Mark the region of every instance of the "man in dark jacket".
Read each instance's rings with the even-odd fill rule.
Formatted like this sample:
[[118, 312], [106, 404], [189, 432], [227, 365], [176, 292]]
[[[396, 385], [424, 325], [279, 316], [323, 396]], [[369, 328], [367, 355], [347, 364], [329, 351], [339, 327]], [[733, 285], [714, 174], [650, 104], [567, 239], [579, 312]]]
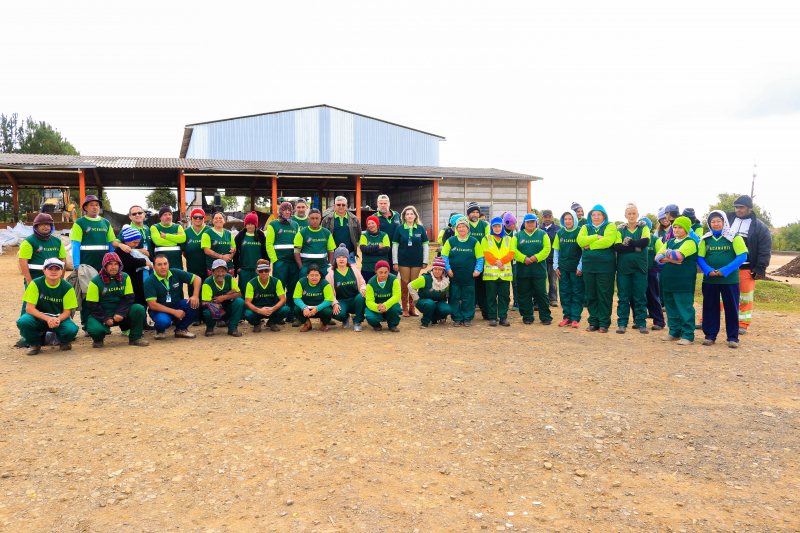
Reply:
[[362, 232], [360, 222], [356, 216], [348, 211], [348, 203], [346, 198], [342, 196], [337, 196], [334, 202], [334, 208], [326, 210], [323, 216], [321, 225], [330, 231], [337, 247], [341, 244], [345, 244], [348, 250], [350, 263], [354, 265], [356, 251], [359, 250], [360, 237]]
[[551, 250], [546, 262], [547, 266], [548, 280], [548, 296], [551, 307], [558, 307], [558, 296], [557, 275], [553, 267], [554, 261], [554, 251], [552, 245], [560, 226], [553, 221], [553, 212], [547, 209], [542, 212], [542, 223], [539, 228], [546, 232], [551, 242]]
[[771, 258], [772, 239], [769, 229], [764, 222], [758, 220], [754, 211], [752, 198], [743, 194], [734, 203], [734, 212], [727, 215], [731, 230], [743, 237], [748, 249], [748, 257], [740, 267], [739, 273], [740, 285], [739, 318], [739, 335], [745, 334], [751, 323], [753, 310], [755, 281], [764, 277]]

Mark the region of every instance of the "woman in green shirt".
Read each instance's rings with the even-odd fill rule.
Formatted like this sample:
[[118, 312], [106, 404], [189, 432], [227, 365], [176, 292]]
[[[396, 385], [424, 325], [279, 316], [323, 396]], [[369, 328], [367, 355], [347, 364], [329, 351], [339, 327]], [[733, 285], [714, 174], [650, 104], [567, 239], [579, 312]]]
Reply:
[[216, 212], [212, 218], [213, 228], [208, 229], [201, 239], [201, 247], [206, 255], [206, 259], [207, 277], [213, 276], [212, 265], [216, 259], [221, 259], [225, 260], [227, 265], [229, 274], [234, 275], [233, 268], [233, 255], [235, 251], [235, 243], [233, 238], [231, 232], [224, 228], [225, 216], [223, 212]]
[[362, 260], [361, 271], [365, 282], [375, 275], [375, 264], [382, 259], [388, 258], [391, 254], [392, 248], [389, 236], [384, 232], [380, 230], [380, 222], [377, 216], [372, 215], [366, 221], [367, 231], [361, 234], [359, 246]]
[[392, 243], [393, 270], [399, 274], [401, 291], [401, 306], [404, 317], [413, 316], [419, 316], [415, 309], [415, 303], [409, 302], [408, 283], [418, 278], [421, 271], [426, 268], [429, 254], [427, 232], [421, 223], [416, 208], [408, 205], [400, 214], [404, 224], [396, 228]]
[[672, 226], [674, 237], [661, 245], [656, 258], [656, 262], [663, 264], [662, 282], [668, 321], [669, 333], [662, 339], [666, 341], [678, 341], [678, 345], [690, 345], [694, 342], [695, 321], [694, 298], [697, 269], [697, 246], [689, 236], [691, 229], [691, 221], [685, 217], [679, 217], [674, 221]]

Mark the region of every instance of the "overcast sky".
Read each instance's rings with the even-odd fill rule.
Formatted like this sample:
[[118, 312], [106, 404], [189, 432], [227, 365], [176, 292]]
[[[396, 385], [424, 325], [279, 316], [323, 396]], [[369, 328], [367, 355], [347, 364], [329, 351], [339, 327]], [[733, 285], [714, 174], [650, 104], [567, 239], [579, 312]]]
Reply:
[[[178, 157], [184, 124], [325, 103], [444, 136], [440, 161], [443, 166], [492, 167], [544, 177], [533, 185], [533, 206], [562, 212], [575, 200], [587, 208], [601, 202], [614, 219], [621, 219], [626, 202], [637, 202], [643, 214], [671, 202], [705, 211], [718, 192], [749, 192], [754, 160], [758, 166], [756, 198], [779, 226], [800, 218], [800, 3], [788, 1], [526, 2], [209, 2], [198, 0], [190, 2], [1, 2], [0, 20], [5, 20], [0, 111], [48, 121], [85, 155], [154, 156]], [[140, 194], [110, 193], [114, 208], [121, 211]]]

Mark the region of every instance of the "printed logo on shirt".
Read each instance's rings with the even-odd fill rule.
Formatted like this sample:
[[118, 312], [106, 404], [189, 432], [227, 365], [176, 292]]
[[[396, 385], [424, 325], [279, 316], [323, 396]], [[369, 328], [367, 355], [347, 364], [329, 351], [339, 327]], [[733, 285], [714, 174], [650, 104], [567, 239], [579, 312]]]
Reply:
[[62, 298], [56, 298], [48, 296], [45, 295], [40, 293], [39, 298], [39, 299], [49, 301], [55, 303], [62, 303]]
[[173, 284], [173, 288], [178, 288], [180, 285], [179, 281], [178, 283]]

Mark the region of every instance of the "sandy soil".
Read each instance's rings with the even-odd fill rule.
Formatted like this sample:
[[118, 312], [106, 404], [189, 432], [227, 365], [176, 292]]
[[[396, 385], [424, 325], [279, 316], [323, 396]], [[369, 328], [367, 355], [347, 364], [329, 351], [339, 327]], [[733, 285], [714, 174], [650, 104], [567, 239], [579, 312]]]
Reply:
[[797, 531], [800, 527], [798, 457], [800, 426], [800, 316], [756, 312], [753, 328], [737, 351], [719, 345], [681, 347], [661, 341], [661, 334], [601, 334], [541, 325], [523, 326], [517, 313], [511, 313], [512, 328], [490, 328], [479, 320], [471, 329], [440, 326], [421, 331], [414, 319], [404, 319], [400, 334], [341, 330], [300, 334], [298, 328], [253, 334], [247, 326], [241, 339], [222, 336], [181, 341], [172, 338], [145, 349], [131, 348], [116, 332], [101, 350], [92, 349], [90, 339], [81, 336], [70, 353], [47, 348], [34, 358], [11, 346], [19, 336], [15, 327], [23, 287], [10, 254], [0, 256], [2, 335], [5, 348], [0, 351], [0, 530], [11, 532], [219, 532], [638, 531]]

